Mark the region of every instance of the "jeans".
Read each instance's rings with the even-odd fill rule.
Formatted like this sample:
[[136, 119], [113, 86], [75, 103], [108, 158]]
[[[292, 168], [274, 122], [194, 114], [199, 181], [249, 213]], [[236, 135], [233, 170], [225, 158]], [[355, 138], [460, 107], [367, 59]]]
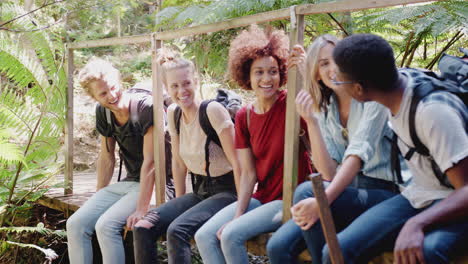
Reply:
[[118, 182], [101, 189], [97, 192], [77, 211], [68, 219], [67, 224], [68, 251], [71, 264], [84, 263], [92, 263], [93, 258], [92, 245], [91, 239], [95, 229], [103, 259], [103, 263], [110, 264], [125, 263], [125, 256], [121, 232], [129, 215], [131, 215], [136, 209], [136, 203], [138, 198], [139, 182]]
[[[407, 199], [401, 195], [396, 196], [383, 202], [367, 211], [356, 219], [350, 226], [337, 235], [343, 255], [345, 263], [367, 263], [367, 261], [380, 254], [385, 250], [393, 247], [396, 239], [405, 222], [425, 209], [414, 209]], [[425, 232], [424, 245], [424, 256], [426, 263], [430, 264], [441, 263], [449, 263], [450, 259], [466, 250], [466, 244], [468, 241], [468, 220], [437, 227]], [[323, 262], [331, 264], [326, 246], [323, 251]]]
[[231, 192], [222, 192], [213, 195], [205, 199], [198, 195], [193, 193], [186, 194], [180, 197], [173, 199], [150, 211], [144, 219], [153, 224], [149, 229], [138, 225], [133, 228], [135, 260], [136, 264], [145, 263], [157, 263], [157, 249], [155, 245], [156, 240], [162, 235], [167, 233], [168, 257], [169, 263], [174, 263], [178, 264], [187, 263], [191, 263], [191, 256], [190, 241], [194, 234], [203, 224], [220, 210], [236, 200], [236, 195]]
[[[277, 230], [267, 244], [267, 249], [268, 255], [272, 264], [279, 263], [294, 263], [298, 254], [301, 252], [302, 239], [304, 239], [310, 254], [314, 263], [319, 263], [322, 258], [322, 249], [326, 242], [321, 227], [320, 221], [318, 221], [308, 230], [302, 231], [291, 219]], [[393, 192], [381, 189], [367, 189], [352, 187], [347, 187], [330, 206], [337, 233], [345, 228], [355, 219], [364, 212], [373, 206], [395, 195]], [[311, 182], [309, 181], [303, 183], [296, 188], [293, 201], [295, 203], [307, 198], [314, 197]], [[378, 181], [374, 181], [368, 177], [358, 176], [353, 184], [354, 186], [365, 187], [373, 187], [381, 183]], [[387, 188], [391, 189], [391, 186]]]
[[[220, 264], [224, 263], [239, 264], [248, 263], [248, 257], [245, 242], [249, 239], [263, 233], [275, 231], [281, 225], [282, 217], [282, 209], [283, 203], [280, 199], [264, 204], [251, 197], [248, 207], [243, 215], [233, 220], [238, 202], [229, 205], [219, 212], [200, 228], [195, 235], [195, 240], [204, 264]], [[224, 224], [229, 222], [222, 231], [221, 241], [218, 240], [216, 233]]]

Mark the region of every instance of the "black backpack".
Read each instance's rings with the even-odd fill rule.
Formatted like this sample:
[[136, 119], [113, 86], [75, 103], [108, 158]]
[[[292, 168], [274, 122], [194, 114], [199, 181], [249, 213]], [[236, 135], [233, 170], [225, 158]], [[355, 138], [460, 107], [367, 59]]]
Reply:
[[[414, 86], [413, 95], [410, 106], [409, 115], [409, 130], [411, 139], [414, 145], [403, 157], [407, 160], [411, 159], [415, 152], [428, 158], [434, 173], [439, 181], [441, 185], [451, 188], [453, 187], [449, 182], [446, 175], [443, 173], [431, 155], [428, 149], [420, 140], [416, 133], [415, 118], [417, 107], [419, 103], [423, 98], [436, 91], [444, 91], [449, 92], [457, 96], [462, 100], [466, 107], [468, 104], [468, 61], [464, 59], [468, 58], [468, 51], [464, 51], [466, 56], [460, 58], [444, 54], [439, 62], [439, 68], [441, 72], [441, 76], [429, 71], [424, 71], [408, 68], [403, 70], [410, 74], [418, 77]], [[402, 183], [401, 170], [398, 157], [399, 151], [397, 144], [397, 135], [394, 134], [392, 145], [391, 161], [393, 169], [399, 182]]]
[[[210, 165], [209, 158], [209, 145], [212, 141], [222, 148], [220, 140], [215, 130], [210, 122], [206, 111], [209, 104], [214, 101], [221, 103], [228, 111], [233, 121], [237, 112], [241, 107], [242, 101], [241, 97], [237, 94], [235, 92], [224, 89], [218, 89], [216, 98], [214, 99], [202, 101], [200, 105], [199, 112], [199, 119], [200, 125], [202, 129], [207, 136], [207, 139], [205, 145], [205, 151], [206, 173], [208, 177], [210, 177], [209, 166]], [[174, 111], [174, 122], [177, 134], [180, 134], [180, 122], [182, 113], [181, 109], [178, 105]]]

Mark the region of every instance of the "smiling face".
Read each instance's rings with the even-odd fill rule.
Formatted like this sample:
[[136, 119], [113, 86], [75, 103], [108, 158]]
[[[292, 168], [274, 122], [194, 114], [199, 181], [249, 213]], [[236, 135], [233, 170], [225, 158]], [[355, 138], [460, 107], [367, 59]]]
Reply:
[[183, 108], [189, 108], [194, 102], [195, 96], [195, 92], [199, 81], [195, 77], [193, 71], [188, 67], [183, 67], [170, 70], [166, 74], [166, 85], [168, 92], [174, 103], [178, 105]]
[[252, 90], [254, 91], [257, 97], [264, 99], [268, 99], [274, 97], [280, 87], [280, 75], [279, 70], [278, 63], [276, 59], [270, 56], [259, 58], [253, 61], [250, 71], [250, 82]]
[[122, 97], [122, 91], [121, 86], [119, 82], [114, 80], [109, 80], [97, 79], [89, 83], [89, 90], [93, 98], [98, 101], [100, 105], [111, 110], [117, 110]]
[[332, 53], [333, 55], [334, 44], [328, 43], [320, 49], [318, 61], [317, 77], [315, 78], [319, 81], [321, 80], [325, 85], [333, 90], [337, 88], [332, 81], [334, 77], [336, 70], [336, 66], [333, 60]]

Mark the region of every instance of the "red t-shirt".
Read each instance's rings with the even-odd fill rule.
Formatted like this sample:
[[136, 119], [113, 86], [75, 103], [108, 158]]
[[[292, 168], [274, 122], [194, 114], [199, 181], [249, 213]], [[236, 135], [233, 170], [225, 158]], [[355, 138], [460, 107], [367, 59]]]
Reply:
[[[286, 90], [279, 91], [279, 96], [277, 100], [269, 111], [263, 114], [258, 114], [251, 110], [250, 113], [250, 127], [247, 126], [246, 106], [238, 111], [235, 122], [235, 145], [237, 149], [251, 148], [255, 159], [256, 173], [258, 184], [257, 189], [253, 197], [264, 203], [276, 200], [282, 199], [283, 183], [284, 152], [285, 136], [286, 95]], [[309, 158], [306, 149], [300, 141], [298, 172], [298, 183], [303, 182], [306, 176], [312, 172]], [[305, 122], [301, 119], [301, 127], [307, 131]]]

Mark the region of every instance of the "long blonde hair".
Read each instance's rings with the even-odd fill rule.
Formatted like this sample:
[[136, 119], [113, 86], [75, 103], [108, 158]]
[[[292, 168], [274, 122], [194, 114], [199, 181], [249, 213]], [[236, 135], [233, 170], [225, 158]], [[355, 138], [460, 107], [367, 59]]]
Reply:
[[328, 44], [331, 44], [335, 46], [339, 42], [338, 38], [332, 35], [326, 34], [317, 37], [309, 47], [307, 51], [306, 66], [308, 72], [306, 76], [307, 82], [307, 89], [310, 94], [315, 102], [316, 102], [313, 106], [316, 112], [326, 111], [328, 105], [330, 101], [330, 98], [333, 93], [333, 91], [322, 82], [317, 79], [318, 72], [319, 66], [319, 54], [321, 49]]

